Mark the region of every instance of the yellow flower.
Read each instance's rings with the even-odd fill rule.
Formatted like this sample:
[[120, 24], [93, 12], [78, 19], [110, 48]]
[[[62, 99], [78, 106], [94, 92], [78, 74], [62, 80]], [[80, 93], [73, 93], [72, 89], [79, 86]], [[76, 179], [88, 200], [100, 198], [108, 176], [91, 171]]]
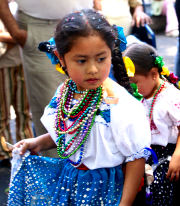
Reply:
[[178, 81], [178, 85], [177, 83], [179, 90], [180, 88], [180, 81]]
[[129, 57], [125, 56], [124, 58], [123, 56], [123, 59], [127, 73], [128, 77], [134, 77], [135, 69], [134, 63], [132, 61]]
[[170, 72], [167, 67], [163, 66], [162, 69], [161, 75], [169, 76], [170, 74]]
[[60, 65], [61, 64], [56, 64], [56, 70], [61, 73], [64, 74], [65, 74], [65, 73]]

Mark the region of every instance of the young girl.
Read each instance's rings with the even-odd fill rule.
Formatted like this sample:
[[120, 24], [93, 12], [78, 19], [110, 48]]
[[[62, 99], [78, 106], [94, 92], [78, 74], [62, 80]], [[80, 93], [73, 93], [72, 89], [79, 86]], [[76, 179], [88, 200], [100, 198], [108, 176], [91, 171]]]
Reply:
[[[15, 145], [15, 149], [20, 148], [20, 154], [25, 154], [22, 162], [16, 173], [12, 176], [9, 195], [9, 205], [17, 206], [24, 205], [88, 205], [96, 205], [131, 206], [135, 197], [144, 171], [145, 160], [149, 155], [147, 148], [150, 144], [150, 128], [142, 104], [133, 97], [126, 89], [131, 90], [125, 68], [122, 59], [121, 51], [125, 48], [123, 43], [125, 38], [121, 29], [119, 28], [115, 30], [106, 20], [103, 16], [92, 10], [86, 10], [68, 15], [57, 25], [55, 36], [56, 48], [53, 42], [41, 44], [41, 50], [45, 50], [54, 58], [51, 52], [56, 53], [58, 59], [55, 57], [54, 61], [61, 64], [62, 68], [69, 77], [64, 84], [59, 86], [54, 96], [49, 104], [45, 109], [44, 114], [41, 120], [46, 128], [48, 133], [33, 139], [25, 140], [20, 142]], [[34, 153], [57, 146], [57, 151], [61, 159], [50, 158], [28, 155], [25, 151], [30, 150]], [[111, 65], [111, 57], [113, 64], [114, 74], [119, 84], [107, 78]], [[122, 163], [126, 163], [125, 176], [123, 175], [122, 168]]]
[[[176, 200], [177, 196], [174, 194], [180, 189], [177, 189], [177, 180], [179, 179], [180, 171], [180, 92], [174, 85], [178, 79], [165, 67], [161, 57], [157, 53], [154, 48], [146, 44], [134, 44], [127, 48], [124, 55], [130, 58], [133, 62], [135, 66], [135, 74], [131, 80], [137, 84], [139, 92], [145, 97], [142, 102], [146, 110], [147, 116], [149, 118], [151, 130], [151, 146], [158, 156], [159, 162], [156, 166], [153, 164], [154, 176], [155, 179], [149, 190], [152, 194], [152, 200], [151, 205], [156, 206], [174, 206], [180, 205]], [[151, 166], [153, 163], [149, 158], [148, 162]]]

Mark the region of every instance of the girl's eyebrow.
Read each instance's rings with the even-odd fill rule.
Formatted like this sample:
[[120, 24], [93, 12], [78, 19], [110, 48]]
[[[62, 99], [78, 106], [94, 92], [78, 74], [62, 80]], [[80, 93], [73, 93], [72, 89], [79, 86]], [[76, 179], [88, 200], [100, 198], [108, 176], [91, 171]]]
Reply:
[[98, 56], [108, 53], [105, 51], [99, 53], [95, 56]]
[[[89, 56], [90, 55], [84, 55], [78, 54], [73, 57], [80, 58], [85, 58]], [[101, 52], [95, 55], [96, 56], [100, 56], [107, 53], [108, 52], [104, 51], [102, 52]]]

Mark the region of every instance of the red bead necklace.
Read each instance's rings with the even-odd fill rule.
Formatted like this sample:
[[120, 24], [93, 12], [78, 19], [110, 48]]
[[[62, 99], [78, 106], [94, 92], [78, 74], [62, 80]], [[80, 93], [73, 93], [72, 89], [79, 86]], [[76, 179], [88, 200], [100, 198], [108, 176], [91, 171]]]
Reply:
[[150, 108], [149, 115], [150, 123], [152, 119], [152, 116], [154, 105], [156, 101], [158, 94], [161, 92], [165, 85], [165, 81], [163, 81], [159, 86], [156, 91], [153, 97], [153, 98]]

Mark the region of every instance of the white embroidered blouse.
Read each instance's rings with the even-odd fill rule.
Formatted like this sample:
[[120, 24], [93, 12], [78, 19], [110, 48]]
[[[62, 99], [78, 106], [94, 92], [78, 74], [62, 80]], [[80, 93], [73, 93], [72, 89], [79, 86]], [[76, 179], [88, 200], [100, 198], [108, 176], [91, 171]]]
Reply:
[[[82, 163], [90, 169], [113, 167], [121, 164], [124, 162], [132, 161], [139, 158], [147, 158], [149, 156], [149, 152], [145, 148], [150, 146], [150, 139], [151, 137], [149, 123], [146, 117], [145, 111], [143, 105], [131, 95], [122, 87], [117, 84], [118, 83], [113, 82], [113, 90], [116, 94], [118, 96], [119, 100], [117, 104], [107, 104], [104, 100], [100, 106], [100, 110], [103, 115], [96, 115], [95, 121], [85, 145], [85, 154], [83, 158]], [[41, 119], [42, 122], [56, 144], [57, 137], [54, 129], [57, 106], [56, 97], [58, 97], [60, 92], [60, 86], [57, 90], [55, 95], [48, 106], [46, 107], [43, 115]], [[79, 157], [79, 150], [69, 158], [73, 161], [77, 161]], [[67, 142], [72, 136], [68, 134], [66, 137]]]
[[[161, 91], [157, 97], [153, 110], [151, 126], [151, 133], [152, 137], [151, 144], [166, 146], [169, 142], [170, 143], [176, 144], [178, 133], [177, 125], [178, 126], [180, 126], [180, 90], [179, 90], [172, 85], [167, 82], [166, 81], [165, 88], [165, 89]], [[142, 102], [145, 107], [146, 111], [146, 114], [148, 118], [151, 105], [153, 97], [149, 99], [143, 99]]]

